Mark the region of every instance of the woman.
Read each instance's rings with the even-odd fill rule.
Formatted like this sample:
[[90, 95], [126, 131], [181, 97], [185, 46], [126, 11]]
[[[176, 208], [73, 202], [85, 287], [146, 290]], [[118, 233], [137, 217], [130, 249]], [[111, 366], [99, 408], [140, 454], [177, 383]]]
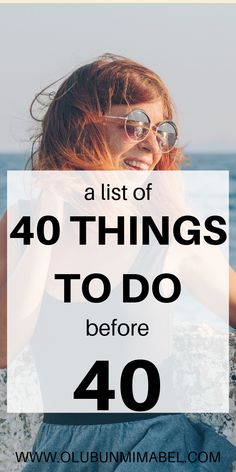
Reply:
[[[40, 123], [40, 127], [35, 143], [38, 147], [32, 154], [32, 168], [36, 170], [108, 170], [112, 169], [135, 170], [177, 170], [184, 158], [181, 150], [177, 144], [177, 128], [173, 120], [173, 106], [166, 86], [154, 72], [128, 59], [107, 54], [96, 61], [78, 69], [65, 80], [54, 95], [52, 92], [48, 95], [49, 105], [45, 114]], [[125, 470], [178, 471], [180, 462], [182, 471], [201, 470], [229, 472], [233, 460], [236, 460], [236, 448], [204, 424], [192, 424], [185, 416], [178, 414], [64, 414], [46, 414], [36, 439], [33, 451], [56, 453], [56, 459], [52, 460], [30, 463], [25, 467], [24, 472], [43, 471], [97, 471], [101, 470], [122, 472]], [[201, 451], [220, 452], [221, 460], [217, 463], [208, 462], [203, 465], [194, 460], [196, 454]], [[1, 299], [6, 309], [6, 246], [2, 250], [1, 283]], [[230, 304], [232, 320], [236, 320], [236, 302], [233, 287], [235, 280], [235, 273], [231, 270], [231, 283]], [[150, 455], [150, 451], [156, 452], [155, 457], [148, 461], [132, 461], [131, 454]], [[126, 458], [116, 460], [107, 458], [106, 453], [121, 451]], [[1, 223], [1, 239], [5, 242], [6, 220], [5, 216]], [[5, 338], [3, 333], [3, 347], [1, 355], [2, 367], [5, 363]], [[68, 462], [66, 453], [63, 457], [63, 451], [74, 452], [75, 457]], [[33, 105], [44, 94], [45, 90], [34, 99]], [[191, 462], [186, 458], [192, 450]], [[4, 315], [2, 325], [6, 324]]]

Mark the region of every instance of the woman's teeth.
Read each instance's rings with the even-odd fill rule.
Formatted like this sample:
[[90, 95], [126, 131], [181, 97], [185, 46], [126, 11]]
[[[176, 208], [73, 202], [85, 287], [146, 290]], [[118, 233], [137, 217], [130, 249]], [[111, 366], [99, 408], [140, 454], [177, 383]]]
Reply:
[[124, 160], [125, 165], [129, 167], [131, 167], [137, 169], [147, 170], [149, 169], [149, 165], [143, 162], [138, 161], [134, 160]]

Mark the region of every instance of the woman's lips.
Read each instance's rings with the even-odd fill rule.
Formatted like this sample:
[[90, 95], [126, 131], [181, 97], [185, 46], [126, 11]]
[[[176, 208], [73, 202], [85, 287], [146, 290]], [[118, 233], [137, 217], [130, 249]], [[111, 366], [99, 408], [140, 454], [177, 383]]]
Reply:
[[133, 170], [149, 170], [151, 164], [148, 163], [141, 160], [133, 159], [129, 158], [131, 159], [125, 159], [124, 162], [125, 166], [130, 169]]

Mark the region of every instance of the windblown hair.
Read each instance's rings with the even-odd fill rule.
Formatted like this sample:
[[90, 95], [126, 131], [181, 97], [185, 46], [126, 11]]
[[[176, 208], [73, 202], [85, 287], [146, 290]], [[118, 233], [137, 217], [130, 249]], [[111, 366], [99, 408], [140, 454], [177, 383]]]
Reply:
[[[146, 102], [151, 102], [160, 98], [163, 104], [164, 112], [164, 119], [169, 120], [173, 119], [174, 108], [167, 89], [159, 76], [147, 68], [126, 58], [110, 54], [106, 54], [93, 62], [79, 68], [63, 81], [56, 93], [48, 92], [50, 87], [56, 83], [50, 85], [37, 94], [30, 107], [31, 116], [38, 122], [39, 128], [34, 136], [31, 157], [31, 168], [38, 170], [92, 170], [115, 169], [115, 164], [104, 135], [101, 119], [104, 114], [109, 113], [111, 106], [123, 104], [130, 105]], [[176, 146], [172, 151], [164, 155], [158, 163], [157, 168], [165, 170], [172, 169], [178, 169], [180, 163], [183, 159], [182, 150]], [[34, 113], [34, 108], [36, 104], [47, 106], [43, 118], [37, 118]], [[48, 96], [46, 105], [42, 103], [42, 98]]]

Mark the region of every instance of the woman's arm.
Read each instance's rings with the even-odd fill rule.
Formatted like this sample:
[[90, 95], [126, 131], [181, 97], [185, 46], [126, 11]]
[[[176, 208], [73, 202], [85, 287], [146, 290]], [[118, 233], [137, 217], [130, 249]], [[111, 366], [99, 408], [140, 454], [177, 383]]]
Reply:
[[7, 215], [6, 212], [0, 221], [0, 308], [1, 306], [0, 315], [0, 369], [5, 368], [7, 363]]
[[[20, 245], [13, 240], [11, 244], [11, 257], [8, 264], [7, 257], [7, 211], [0, 221], [0, 369], [7, 367], [7, 284], [11, 289], [11, 311], [13, 315], [8, 323], [8, 332], [10, 329], [11, 339], [11, 353], [10, 358], [14, 357], [24, 347], [31, 337], [37, 320], [42, 296], [44, 292], [50, 258], [50, 248], [45, 249], [38, 244], [35, 252], [35, 245], [38, 242], [33, 242], [23, 253]], [[25, 277], [28, 272], [30, 273], [26, 288]], [[9, 210], [13, 213], [18, 211], [16, 207]], [[35, 283], [37, 287], [37, 297], [33, 295], [35, 294]], [[7, 272], [9, 271], [8, 275], [11, 279], [7, 281]]]
[[[5, 262], [1, 270], [2, 277], [0, 287], [0, 303], [3, 308], [1, 312], [0, 326], [1, 334], [1, 340], [0, 367], [3, 368], [17, 357], [27, 345], [32, 337], [38, 318], [44, 294], [46, 290], [52, 252], [52, 245], [44, 245], [39, 241], [37, 237], [31, 239], [30, 244], [24, 246], [22, 239], [14, 238], [8, 241], [8, 263], [7, 260], [7, 219], [10, 232], [20, 220], [25, 213], [32, 215], [32, 231], [35, 235], [37, 223], [42, 215], [49, 214], [54, 214], [57, 218], [61, 217], [62, 210], [60, 205], [55, 206], [54, 197], [49, 191], [45, 191], [40, 199], [31, 202], [27, 200], [23, 200], [14, 206], [8, 209], [8, 216], [4, 215], [0, 237], [3, 242], [0, 255]], [[8, 325], [8, 358], [7, 360], [6, 339], [6, 322]], [[8, 319], [7, 316], [7, 284], [8, 286]]]
[[221, 251], [216, 246], [202, 245], [200, 249], [193, 246], [180, 246], [174, 242], [170, 247], [168, 251], [164, 266], [165, 271], [175, 273], [196, 299], [213, 312], [219, 316], [224, 318], [227, 313], [226, 298], [227, 290], [229, 295], [229, 322], [231, 326], [236, 328], [236, 273], [232, 267], [228, 265], [228, 263]]
[[229, 271], [229, 319], [230, 325], [234, 328], [236, 328], [236, 272], [230, 266]]

